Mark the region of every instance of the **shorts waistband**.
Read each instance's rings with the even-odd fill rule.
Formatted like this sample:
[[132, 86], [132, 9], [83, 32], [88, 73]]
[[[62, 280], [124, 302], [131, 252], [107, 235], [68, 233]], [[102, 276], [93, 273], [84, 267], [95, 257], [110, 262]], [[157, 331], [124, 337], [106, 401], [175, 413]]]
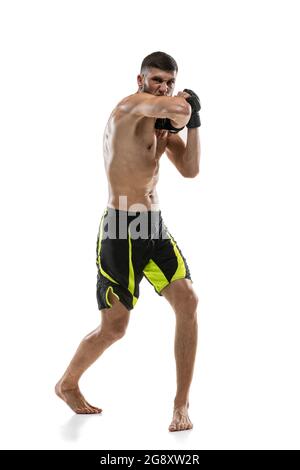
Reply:
[[111, 213], [114, 213], [122, 215], [123, 214], [129, 216], [135, 216], [143, 214], [161, 214], [161, 209], [157, 210], [151, 211], [153, 210], [141, 211], [127, 211], [107, 206], [105, 210], [106, 210]]

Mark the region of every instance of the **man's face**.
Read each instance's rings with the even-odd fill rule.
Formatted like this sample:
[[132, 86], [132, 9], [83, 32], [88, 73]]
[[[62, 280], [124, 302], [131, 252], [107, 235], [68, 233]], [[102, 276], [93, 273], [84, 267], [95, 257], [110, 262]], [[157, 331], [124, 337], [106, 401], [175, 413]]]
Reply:
[[147, 69], [143, 74], [137, 76], [137, 80], [138, 78], [139, 91], [148, 93], [159, 96], [172, 96], [174, 90], [176, 78], [176, 71], [168, 72], [152, 67]]

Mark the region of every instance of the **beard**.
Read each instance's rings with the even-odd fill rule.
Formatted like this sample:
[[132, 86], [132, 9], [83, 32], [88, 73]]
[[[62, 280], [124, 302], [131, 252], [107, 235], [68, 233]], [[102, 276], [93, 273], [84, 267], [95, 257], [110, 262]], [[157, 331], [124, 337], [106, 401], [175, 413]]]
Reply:
[[155, 94], [156, 93], [152, 93], [149, 88], [150, 87], [148, 87], [144, 84], [142, 88], [141, 89], [142, 92], [151, 94]]

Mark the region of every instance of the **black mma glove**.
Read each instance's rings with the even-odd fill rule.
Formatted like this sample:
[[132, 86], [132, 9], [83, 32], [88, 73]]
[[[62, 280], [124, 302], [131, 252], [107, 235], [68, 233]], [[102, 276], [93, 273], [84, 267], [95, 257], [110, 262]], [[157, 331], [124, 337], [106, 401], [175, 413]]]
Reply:
[[190, 98], [186, 98], [186, 101], [190, 104], [192, 109], [192, 113], [189, 121], [186, 126], [188, 128], [193, 128], [200, 127], [201, 125], [199, 112], [201, 108], [200, 100], [197, 94], [191, 90], [187, 89], [182, 90], [192, 96], [188, 97]]
[[157, 118], [155, 122], [155, 128], [158, 129], [162, 129], [167, 130], [172, 133], [177, 133], [183, 129], [184, 127], [184, 126], [181, 128], [175, 128], [171, 123], [170, 119], [168, 118]]

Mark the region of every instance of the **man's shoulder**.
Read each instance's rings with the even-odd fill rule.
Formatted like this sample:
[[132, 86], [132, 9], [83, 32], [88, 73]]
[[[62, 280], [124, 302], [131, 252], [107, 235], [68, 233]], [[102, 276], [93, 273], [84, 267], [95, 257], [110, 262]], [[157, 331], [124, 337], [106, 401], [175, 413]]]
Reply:
[[116, 105], [112, 111], [109, 118], [108, 123], [113, 123], [118, 126], [119, 129], [123, 128], [123, 125], [127, 126], [128, 123], [133, 124], [139, 120], [142, 117], [135, 114], [134, 110], [140, 101], [141, 100], [140, 93], [134, 93], [136, 94], [129, 95], [120, 100]]
[[125, 111], [129, 112], [133, 110], [138, 104], [150, 99], [153, 99], [153, 95], [146, 93], [142, 92], [138, 92], [127, 96], [118, 102], [116, 106], [116, 109]]

